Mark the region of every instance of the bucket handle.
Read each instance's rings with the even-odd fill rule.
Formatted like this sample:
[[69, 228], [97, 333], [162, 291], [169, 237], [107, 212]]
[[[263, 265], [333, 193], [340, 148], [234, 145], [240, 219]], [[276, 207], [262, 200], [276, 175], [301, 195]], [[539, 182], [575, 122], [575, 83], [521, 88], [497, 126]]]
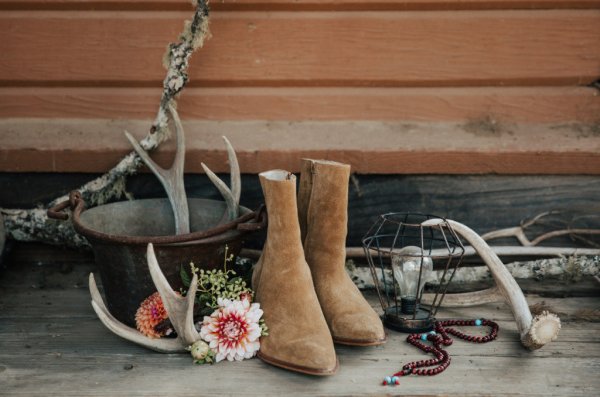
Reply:
[[237, 224], [237, 230], [246, 231], [255, 231], [263, 229], [267, 227], [268, 222], [268, 218], [266, 208], [264, 204], [261, 204], [258, 209], [253, 212], [254, 216], [255, 223], [243, 222]]
[[69, 215], [63, 211], [69, 207], [73, 212], [78, 208], [80, 213], [83, 206], [82, 194], [78, 191], [74, 190], [69, 193], [69, 198], [66, 200], [55, 205], [47, 210], [47, 216], [52, 219], [59, 220], [69, 220]]

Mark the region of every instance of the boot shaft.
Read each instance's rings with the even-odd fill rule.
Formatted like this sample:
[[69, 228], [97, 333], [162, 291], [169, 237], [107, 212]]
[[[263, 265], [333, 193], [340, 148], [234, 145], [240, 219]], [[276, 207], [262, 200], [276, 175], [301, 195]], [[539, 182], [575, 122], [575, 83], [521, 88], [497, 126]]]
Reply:
[[289, 172], [284, 170], [272, 170], [258, 174], [265, 199], [268, 216], [267, 243], [269, 240], [269, 236], [274, 237], [274, 236], [281, 237], [284, 235], [288, 236], [289, 241], [295, 241], [300, 239], [300, 227], [296, 213], [297, 209], [296, 188], [296, 176]]
[[341, 260], [344, 261], [348, 216], [347, 212], [348, 200], [348, 190], [350, 171], [350, 165], [330, 161], [303, 159], [301, 167], [302, 171], [298, 196], [298, 204], [299, 220], [304, 251], [327, 255], [342, 256]]

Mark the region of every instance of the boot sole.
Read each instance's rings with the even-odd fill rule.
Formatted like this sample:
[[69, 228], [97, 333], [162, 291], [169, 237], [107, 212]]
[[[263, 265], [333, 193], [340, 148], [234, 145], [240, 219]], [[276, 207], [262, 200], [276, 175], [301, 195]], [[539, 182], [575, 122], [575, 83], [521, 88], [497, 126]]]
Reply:
[[353, 339], [349, 339], [339, 338], [333, 337], [333, 341], [335, 344], [353, 346], [377, 346], [385, 344], [387, 341], [387, 335], [385, 338], [376, 340], [367, 340]]
[[286, 369], [292, 371], [315, 376], [327, 376], [334, 375], [338, 371], [339, 367], [339, 361], [336, 356], [336, 366], [332, 369], [318, 369], [302, 366], [297, 365], [289, 363], [273, 358], [266, 356], [259, 351], [257, 357], [263, 361], [271, 365]]

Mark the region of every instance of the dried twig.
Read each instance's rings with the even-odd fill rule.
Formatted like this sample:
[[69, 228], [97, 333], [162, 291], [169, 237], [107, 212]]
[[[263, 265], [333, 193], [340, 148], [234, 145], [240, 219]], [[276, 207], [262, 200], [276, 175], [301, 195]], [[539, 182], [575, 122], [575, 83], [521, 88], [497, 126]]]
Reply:
[[584, 241], [593, 246], [599, 246], [590, 240], [581, 238], [581, 235], [600, 235], [600, 229], [582, 228], [575, 228], [570, 225], [578, 218], [573, 218], [570, 222], [566, 223], [566, 229], [554, 230], [542, 234], [531, 240], [525, 233], [527, 229], [535, 225], [543, 223], [544, 218], [553, 215], [561, 214], [561, 211], [550, 211], [539, 214], [530, 220], [522, 222], [520, 226], [502, 229], [487, 233], [481, 236], [484, 240], [489, 241], [494, 239], [514, 237], [524, 246], [536, 246], [540, 243], [548, 239], [567, 235]]
[[[192, 21], [186, 21], [184, 29], [179, 38], [179, 42], [169, 44], [164, 61], [167, 72], [163, 84], [163, 91], [158, 111], [149, 133], [139, 144], [146, 151], [152, 151], [168, 138], [168, 111], [169, 105], [175, 107], [175, 98], [185, 86], [188, 80], [187, 70], [189, 65], [189, 60], [194, 50], [202, 46], [209, 33], [208, 29], [209, 9], [207, 0], [191, 0], [196, 7]], [[18, 241], [40, 241], [77, 247], [86, 246], [87, 242], [74, 231], [70, 223], [50, 221], [46, 215], [46, 208], [36, 208], [32, 209], [1, 209], [0, 213], [4, 216], [4, 225], [8, 236]], [[139, 156], [133, 151], [126, 156], [112, 169], [100, 177], [85, 184], [78, 189], [89, 206], [95, 206], [106, 202], [111, 199], [120, 197], [125, 194], [125, 177], [135, 174], [143, 163]], [[67, 199], [66, 195], [49, 202], [48, 207]]]

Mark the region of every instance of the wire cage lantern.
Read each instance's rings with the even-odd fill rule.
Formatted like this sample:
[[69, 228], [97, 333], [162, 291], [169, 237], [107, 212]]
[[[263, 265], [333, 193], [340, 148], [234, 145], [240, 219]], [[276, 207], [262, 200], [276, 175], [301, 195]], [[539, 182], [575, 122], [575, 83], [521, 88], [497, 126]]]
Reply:
[[[464, 246], [451, 226], [441, 217], [417, 213], [401, 212], [380, 215], [378, 219], [363, 238], [363, 245], [375, 286], [383, 311], [383, 321], [385, 326], [391, 329], [403, 332], [419, 333], [433, 330], [436, 314], [443, 300], [451, 281], [462, 262], [464, 254]], [[423, 299], [425, 290], [428, 290], [427, 299]]]

